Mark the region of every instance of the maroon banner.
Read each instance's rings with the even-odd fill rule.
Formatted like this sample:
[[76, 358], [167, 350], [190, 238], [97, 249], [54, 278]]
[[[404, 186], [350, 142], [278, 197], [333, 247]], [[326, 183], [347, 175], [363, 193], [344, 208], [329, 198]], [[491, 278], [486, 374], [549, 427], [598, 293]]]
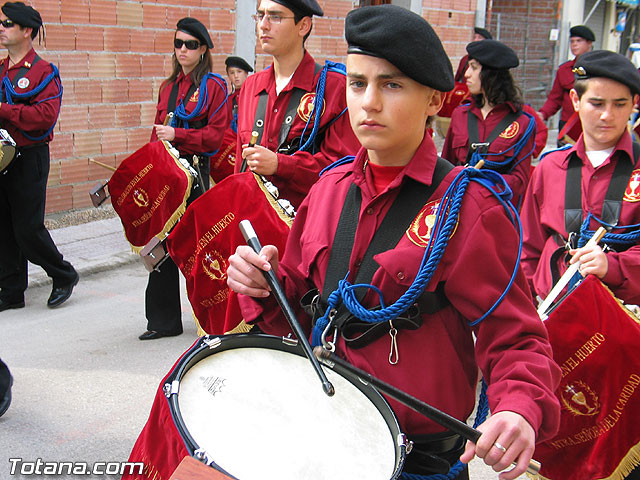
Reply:
[[464, 101], [470, 98], [470, 94], [466, 83], [462, 82], [456, 82], [453, 90], [445, 94], [445, 99], [443, 105], [437, 115], [440, 117], [450, 118], [454, 110]]
[[228, 128], [225, 132], [222, 143], [217, 153], [210, 158], [210, 175], [213, 182], [211, 183], [218, 183], [234, 173], [237, 141], [237, 133], [230, 128]]
[[559, 132], [557, 137], [559, 141], [563, 141], [566, 143], [575, 144], [582, 133], [582, 128], [581, 121], [579, 117], [578, 112], [574, 112], [572, 115]]
[[240, 220], [249, 219], [262, 243], [275, 245], [283, 253], [290, 227], [293, 219], [287, 216], [266, 188], [260, 177], [250, 172], [233, 175], [217, 184], [189, 206], [181, 220], [168, 237], [166, 243], [168, 252], [186, 279], [187, 294], [199, 325], [204, 332], [213, 335], [242, 331], [237, 329], [243, 322], [238, 306], [226, 283], [229, 256], [235, 252], [237, 246], [246, 244], [238, 227]]
[[109, 191], [114, 209], [121, 219], [126, 237], [135, 252], [139, 252], [154, 236], [162, 240], [176, 223], [185, 210], [186, 203], [191, 191], [192, 177], [186, 165], [178, 158], [177, 153], [167, 142], [156, 141], [147, 144], [125, 159], [113, 174], [108, 184]]
[[640, 432], [638, 420], [640, 415], [640, 324], [637, 318], [623, 306], [595, 276], [588, 276], [550, 315], [546, 323], [556, 362], [561, 366], [563, 378], [556, 393], [562, 407], [561, 422], [558, 434], [552, 439], [537, 445], [534, 456], [542, 465], [539, 478], [553, 480], [569, 480], [602, 479], [621, 480], [640, 463]]

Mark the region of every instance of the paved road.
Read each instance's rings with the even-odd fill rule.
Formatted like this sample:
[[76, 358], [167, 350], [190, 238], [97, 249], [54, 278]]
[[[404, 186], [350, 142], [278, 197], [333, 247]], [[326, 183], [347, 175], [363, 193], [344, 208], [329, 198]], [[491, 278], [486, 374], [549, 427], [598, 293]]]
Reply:
[[[187, 302], [183, 304], [184, 335], [141, 343], [136, 336], [145, 329], [142, 298], [146, 280], [146, 270], [135, 261], [98, 274], [83, 276], [71, 299], [59, 309], [51, 310], [44, 307], [51, 288], [46, 282], [27, 291], [27, 308], [0, 313], [0, 355], [10, 367], [15, 378], [13, 405], [0, 420], [0, 479], [56, 478], [52, 476], [41, 477], [34, 475], [10, 476], [10, 458], [21, 458], [25, 461], [55, 461], [116, 462], [125, 461], [147, 417], [158, 383], [178, 357], [194, 341], [196, 332]], [[479, 480], [494, 479], [498, 476], [475, 460], [472, 464], [472, 477]], [[88, 476], [88, 478], [119, 478], [114, 476]]]

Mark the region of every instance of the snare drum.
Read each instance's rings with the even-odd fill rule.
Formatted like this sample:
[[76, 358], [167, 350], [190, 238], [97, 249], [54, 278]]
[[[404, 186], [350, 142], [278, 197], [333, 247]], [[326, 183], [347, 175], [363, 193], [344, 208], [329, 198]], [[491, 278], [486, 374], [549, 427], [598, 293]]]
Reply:
[[239, 480], [270, 479], [285, 480], [359, 478], [370, 480], [386, 480], [399, 478], [404, 462], [407, 442], [388, 403], [374, 388], [336, 366], [324, 369], [336, 392], [333, 397], [327, 397], [310, 363], [295, 340], [265, 335], [238, 334], [219, 337], [205, 336], [187, 352], [169, 375], [164, 388], [173, 418], [190, 454]]

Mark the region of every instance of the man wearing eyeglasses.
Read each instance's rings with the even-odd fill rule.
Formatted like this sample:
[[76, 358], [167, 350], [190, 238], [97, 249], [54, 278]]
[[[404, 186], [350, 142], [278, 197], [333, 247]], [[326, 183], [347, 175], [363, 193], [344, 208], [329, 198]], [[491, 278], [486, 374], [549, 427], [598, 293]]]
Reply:
[[8, 50], [8, 55], [0, 64], [0, 128], [8, 132], [17, 145], [15, 158], [0, 174], [0, 311], [25, 307], [24, 294], [27, 287], [27, 260], [42, 267], [53, 280], [53, 290], [47, 302], [48, 307], [57, 307], [68, 299], [79, 279], [77, 272], [58, 250], [44, 224], [46, 188], [49, 171], [49, 143], [53, 137], [53, 129], [59, 114], [62, 92], [62, 86], [56, 67], [38, 56], [34, 50], [32, 43], [42, 25], [42, 19], [37, 11], [21, 2], [7, 2], [0, 8], [0, 44]]
[[[260, 46], [264, 52], [273, 56], [272, 66], [249, 77], [243, 87], [239, 98], [237, 156], [235, 171], [241, 171], [243, 163], [252, 171], [265, 176], [279, 188], [281, 198], [288, 200], [295, 206], [299, 206], [322, 168], [343, 157], [357, 152], [359, 144], [350, 126], [346, 111], [345, 76], [333, 66], [319, 66], [305, 49], [304, 44], [312, 29], [312, 15], [323, 16], [323, 11], [315, 0], [262, 0], [254, 17]], [[254, 130], [259, 134], [257, 144], [252, 147], [248, 146]], [[316, 101], [318, 109], [314, 111]]]

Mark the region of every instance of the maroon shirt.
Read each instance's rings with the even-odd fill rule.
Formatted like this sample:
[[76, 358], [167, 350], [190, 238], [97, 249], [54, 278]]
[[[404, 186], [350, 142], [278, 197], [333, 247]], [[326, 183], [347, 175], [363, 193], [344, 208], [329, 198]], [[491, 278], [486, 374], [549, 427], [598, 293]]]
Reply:
[[552, 116], [561, 108], [560, 120], [567, 123], [574, 111], [573, 105], [569, 96], [569, 92], [573, 88], [574, 82], [574, 75], [572, 71], [575, 64], [576, 58], [560, 65], [556, 74], [552, 88], [543, 106], [540, 110], [545, 120]]
[[[583, 163], [581, 177], [583, 219], [589, 211], [601, 219], [603, 202], [617, 161], [632, 161], [632, 139], [626, 131], [619, 141], [610, 157], [599, 168], [594, 168], [586, 156], [583, 137], [570, 149], [553, 152], [544, 157], [534, 171], [523, 205], [521, 215], [524, 232], [524, 241], [522, 257], [522, 267], [534, 290], [541, 298], [545, 298], [552, 287], [550, 264], [551, 255], [559, 247], [553, 234], [558, 234], [566, 240], [568, 233], [565, 228], [564, 212], [566, 177], [569, 155], [575, 151]], [[612, 290], [615, 295], [629, 303], [640, 304], [640, 246], [636, 245], [623, 252], [607, 252], [608, 272], [602, 280]], [[623, 199], [618, 225], [632, 225], [640, 223], [640, 173], [640, 165], [636, 164]], [[588, 229], [596, 230], [599, 225], [594, 220]], [[562, 262], [559, 266], [561, 274], [567, 268]], [[624, 233], [617, 230], [612, 233]]]
[[[467, 153], [469, 149], [468, 115], [473, 115], [477, 118], [479, 141], [484, 141], [507, 114], [516, 110], [510, 103], [496, 105], [483, 120], [480, 109], [475, 104], [459, 106], [453, 113], [450, 126], [443, 145], [442, 156], [455, 165], [463, 165], [467, 163]], [[535, 149], [535, 136], [531, 134], [514, 163], [521, 159], [520, 163], [509, 173], [503, 175], [507, 183], [513, 191], [513, 202], [516, 206], [524, 194], [530, 175], [532, 154]], [[521, 114], [517, 121], [506, 127], [503, 131], [491, 144], [488, 151], [490, 154], [497, 153], [498, 155], [489, 155], [489, 161], [503, 161], [506, 157], [499, 154], [512, 146], [523, 137], [530, 120], [527, 116]], [[508, 157], [513, 155], [513, 150], [507, 152]]]
[[[201, 114], [192, 120], [196, 121], [207, 118], [207, 124], [202, 128], [195, 129], [175, 128], [175, 138], [171, 143], [183, 154], [200, 154], [213, 152], [220, 147], [226, 129], [230, 124], [231, 109], [225, 104], [218, 108], [225, 100], [227, 92], [214, 80], [210, 78], [207, 82], [207, 91], [208, 97], [206, 105]], [[173, 84], [179, 83], [176, 107], [184, 100], [186, 112], [191, 113], [196, 107], [200, 93], [200, 87], [196, 88], [195, 92], [189, 99], [185, 98], [192, 84], [191, 77], [181, 71], [174, 82], [164, 85], [160, 90], [156, 114], [154, 124], [163, 124], [168, 112], [168, 103]], [[158, 140], [154, 129], [151, 134], [151, 141]], [[225, 80], [218, 79], [223, 85]]]
[[[40, 93], [29, 98], [25, 104], [19, 103], [13, 105], [7, 104], [5, 98], [0, 106], [0, 127], [8, 131], [19, 147], [36, 143], [49, 142], [53, 139], [53, 130], [45, 139], [37, 141], [31, 140], [21, 134], [20, 130], [26, 131], [31, 137], [38, 137], [44, 135], [56, 122], [60, 111], [61, 97], [52, 98], [60, 93], [60, 88], [53, 79]], [[37, 88], [48, 75], [53, 71], [50, 63], [43, 59], [34, 63], [36, 53], [32, 48], [21, 61], [8, 68], [9, 60], [8, 56], [2, 61], [0, 69], [2, 73], [1, 78], [8, 77], [12, 81], [22, 66], [29, 68], [18, 86], [14, 87], [17, 93], [25, 93]]]
[[[325, 137], [319, 151], [313, 155], [308, 152], [297, 152], [292, 155], [278, 154], [278, 165], [276, 174], [268, 177], [279, 189], [281, 198], [288, 200], [298, 208], [309, 189], [317, 181], [320, 170], [331, 163], [348, 155], [354, 155], [358, 150], [360, 145], [351, 128], [346, 107], [346, 79], [344, 75], [329, 71], [326, 78], [324, 102], [320, 124], [320, 129], [327, 127]], [[314, 75], [315, 61], [306, 51], [303, 59], [286, 87], [277, 96], [273, 65], [269, 68], [248, 77], [243, 86], [240, 94], [238, 116], [238, 138], [236, 172], [241, 168], [242, 146], [249, 143], [254, 126], [255, 115], [260, 93], [266, 91], [268, 95], [264, 131], [259, 144], [275, 152], [278, 147], [278, 138], [292, 91], [296, 87], [308, 92], [314, 92], [320, 76], [320, 72]], [[310, 110], [310, 100], [314, 97], [305, 95], [302, 100], [291, 125], [287, 140], [301, 136], [306, 123], [306, 115]], [[312, 126], [312, 122], [307, 130], [308, 135]]]
[[[336, 352], [355, 365], [444, 411], [460, 419], [466, 419], [474, 408], [478, 366], [489, 383], [488, 396], [492, 412], [507, 410], [522, 414], [538, 434], [537, 440], [549, 438], [556, 431], [559, 419], [559, 405], [553, 393], [560, 378], [560, 372], [553, 360], [545, 329], [534, 308], [524, 275], [520, 272], [505, 299], [491, 315], [474, 328], [467, 324], [485, 313], [507, 285], [516, 260], [517, 234], [502, 208], [486, 188], [471, 182], [463, 201], [457, 227], [427, 289], [432, 292], [438, 283], [445, 282], [444, 289], [450, 305], [431, 315], [423, 314], [423, 325], [415, 331], [400, 330], [397, 336], [399, 361], [396, 365], [389, 364], [390, 340], [389, 334], [360, 349], [348, 349], [340, 337]], [[361, 187], [362, 199], [354, 250], [349, 267], [354, 271], [395, 197], [404, 178], [409, 177], [427, 185], [431, 184], [437, 153], [433, 140], [427, 135], [410, 162], [380, 194], [374, 195], [370, 186], [371, 178], [364, 166], [366, 150], [360, 150], [353, 164], [338, 167], [324, 174], [314, 186], [298, 211], [277, 273], [293, 306], [311, 288], [322, 288], [338, 221], [346, 194], [352, 182]], [[416, 218], [419, 227], [407, 229], [396, 247], [373, 257], [380, 266], [371, 282], [381, 289], [388, 305], [398, 299], [413, 282], [423, 256], [426, 226], [419, 222], [427, 218], [422, 212]], [[272, 296], [261, 302], [240, 295], [244, 318], [251, 322], [262, 315], [260, 326], [268, 333], [285, 336], [290, 330]], [[440, 432], [443, 428], [395, 401], [390, 401], [403, 430], [410, 435]], [[425, 205], [428, 211], [440, 199], [460, 168], [450, 172]], [[301, 310], [297, 315], [306, 331], [310, 330], [310, 320]], [[375, 295], [365, 297], [366, 306], [373, 307]]]

